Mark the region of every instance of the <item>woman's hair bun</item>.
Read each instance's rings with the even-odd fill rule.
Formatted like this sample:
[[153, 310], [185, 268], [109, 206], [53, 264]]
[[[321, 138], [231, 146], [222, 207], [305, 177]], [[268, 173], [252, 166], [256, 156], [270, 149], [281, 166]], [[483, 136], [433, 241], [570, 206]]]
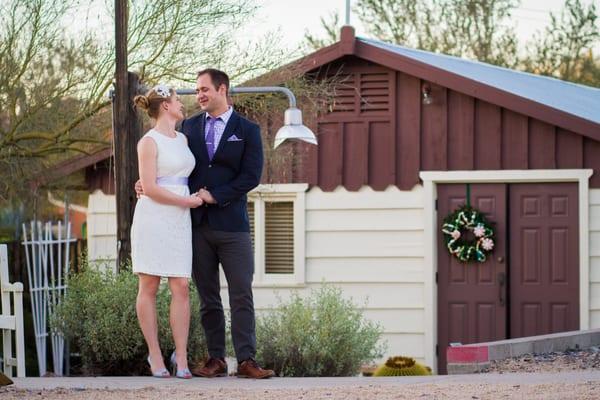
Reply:
[[149, 99], [144, 95], [138, 95], [134, 97], [134, 102], [136, 106], [142, 108], [143, 110], [147, 110], [149, 108], [150, 104]]

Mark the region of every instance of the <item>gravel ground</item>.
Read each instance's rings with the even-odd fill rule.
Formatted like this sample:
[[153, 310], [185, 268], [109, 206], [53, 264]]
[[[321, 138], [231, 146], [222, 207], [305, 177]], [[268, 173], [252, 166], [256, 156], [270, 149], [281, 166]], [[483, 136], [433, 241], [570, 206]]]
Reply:
[[523, 372], [558, 372], [569, 371], [592, 370], [600, 370], [600, 347], [593, 347], [586, 350], [570, 350], [563, 352], [557, 352], [541, 354], [529, 354], [513, 358], [502, 360], [492, 362], [489, 369], [484, 372], [504, 373]]
[[[396, 399], [463, 399], [472, 400], [476, 399], [579, 400], [596, 400], [600, 398], [600, 380], [596, 371], [600, 371], [600, 348], [543, 354], [527, 355], [493, 363], [489, 369], [490, 374], [437, 377], [429, 377], [434, 381], [420, 381], [389, 378], [381, 383], [369, 381], [312, 381], [308, 378], [284, 380], [252, 381], [242, 382], [234, 378], [204, 381], [198, 378], [185, 382], [174, 380], [152, 383], [153, 387], [148, 387], [148, 378], [85, 378], [80, 380], [76, 378], [52, 378], [51, 385], [43, 378], [24, 378], [14, 386], [0, 387], [0, 400], [24, 399], [67, 400], [159, 400], [172, 399], [229, 400], [239, 399], [250, 400], [312, 400], [325, 399], [329, 400]], [[387, 379], [383, 378], [362, 378], [367, 379]], [[109, 390], [111, 386], [118, 389]]]
[[0, 398], [8, 400], [19, 399], [70, 400], [112, 400], [155, 399], [159, 400], [170, 399], [232, 400], [230, 399], [290, 400], [294, 399], [311, 400], [315, 399], [344, 400], [375, 399], [379, 400], [398, 399], [483, 399], [567, 400], [571, 399], [586, 400], [598, 399], [600, 391], [600, 381], [573, 384], [521, 384], [424, 384], [389, 387], [373, 385], [352, 387], [305, 389], [227, 389], [223, 388], [191, 391], [183, 389], [166, 389], [110, 390], [61, 389], [49, 390], [28, 390], [11, 387], [0, 388]]

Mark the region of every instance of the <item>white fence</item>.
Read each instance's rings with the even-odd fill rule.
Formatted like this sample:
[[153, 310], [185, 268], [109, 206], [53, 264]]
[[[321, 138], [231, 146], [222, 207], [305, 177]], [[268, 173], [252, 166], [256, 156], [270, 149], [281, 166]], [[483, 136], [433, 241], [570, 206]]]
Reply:
[[[38, 365], [40, 376], [44, 376], [46, 372], [46, 344], [48, 335], [47, 326], [48, 318], [66, 295], [70, 261], [70, 255], [69, 246], [77, 240], [71, 236], [71, 223], [64, 225], [60, 221], [55, 225], [49, 222], [43, 224], [38, 220], [27, 225], [23, 224], [23, 242], [26, 252], [27, 270], [29, 279], [31, 303], [36, 343]], [[50, 333], [52, 347], [54, 375], [63, 376], [65, 353], [65, 346], [63, 334], [53, 328]]]
[[[23, 312], [23, 286], [21, 282], [13, 283], [9, 283], [8, 268], [8, 257], [6, 245], [0, 245], [0, 298], [1, 302], [0, 325], [0, 331], [2, 331], [3, 351], [3, 370], [5, 375], [9, 377], [13, 377], [13, 368], [16, 367], [17, 377], [25, 377], [25, 356], [24, 335]], [[14, 356], [13, 353], [13, 332], [16, 351]], [[11, 308], [11, 292], [13, 299]]]

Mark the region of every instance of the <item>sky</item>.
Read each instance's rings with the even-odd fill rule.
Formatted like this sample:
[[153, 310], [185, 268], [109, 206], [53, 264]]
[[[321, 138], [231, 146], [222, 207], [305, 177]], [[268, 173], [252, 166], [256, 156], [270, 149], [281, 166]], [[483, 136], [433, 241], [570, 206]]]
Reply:
[[[321, 26], [320, 17], [326, 17], [337, 9], [343, 22], [345, 14], [346, 0], [256, 0], [260, 7], [256, 15], [238, 33], [240, 41], [258, 39], [272, 32], [279, 31], [282, 39], [281, 44], [290, 49], [296, 48], [301, 43], [307, 30], [314, 34], [322, 34], [323, 30]], [[514, 12], [513, 16], [520, 42], [523, 43], [527, 40], [537, 31], [547, 26], [550, 20], [549, 12], [557, 12], [562, 9], [565, 0], [521, 0], [521, 4]], [[79, 24], [71, 25], [72, 29], [83, 28], [83, 25], [93, 26], [106, 25], [106, 21], [97, 20], [98, 10], [104, 7], [104, 0], [97, 0], [91, 10], [87, 14], [88, 18], [84, 18], [80, 15], [70, 20], [79, 21]], [[354, 26], [358, 36], [369, 36], [367, 31], [361, 24], [356, 15], [351, 15], [350, 24]], [[356, 4], [358, 0], [351, 0], [352, 5]], [[600, 0], [593, 0], [597, 3], [600, 9]], [[113, 32], [104, 32], [112, 36]], [[588, 3], [592, 0], [583, 0]]]
[[[304, 34], [307, 29], [312, 33], [323, 33], [320, 22], [320, 16], [326, 16], [337, 10], [343, 21], [345, 14], [346, 0], [258, 0], [262, 7], [256, 16], [243, 31], [243, 37], [259, 37], [270, 31], [280, 29], [283, 36], [283, 42], [291, 48], [302, 42]], [[549, 11], [556, 12], [562, 9], [565, 0], [521, 0], [520, 6], [515, 10], [514, 15], [518, 35], [521, 42], [525, 42], [538, 30], [542, 30], [550, 21]], [[360, 23], [356, 15], [351, 15], [350, 22], [354, 27], [358, 36], [368, 36], [366, 30]], [[358, 0], [350, 0], [353, 6]], [[598, 3], [600, 8], [600, 0], [593, 0]]]

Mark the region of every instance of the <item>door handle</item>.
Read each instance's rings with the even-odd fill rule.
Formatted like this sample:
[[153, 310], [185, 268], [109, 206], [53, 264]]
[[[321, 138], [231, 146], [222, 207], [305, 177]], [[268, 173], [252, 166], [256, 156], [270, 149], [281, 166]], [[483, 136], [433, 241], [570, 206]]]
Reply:
[[506, 283], [506, 274], [503, 272], [499, 272], [498, 275], [499, 296], [499, 302], [501, 306], [505, 306], [505, 288], [504, 290]]

